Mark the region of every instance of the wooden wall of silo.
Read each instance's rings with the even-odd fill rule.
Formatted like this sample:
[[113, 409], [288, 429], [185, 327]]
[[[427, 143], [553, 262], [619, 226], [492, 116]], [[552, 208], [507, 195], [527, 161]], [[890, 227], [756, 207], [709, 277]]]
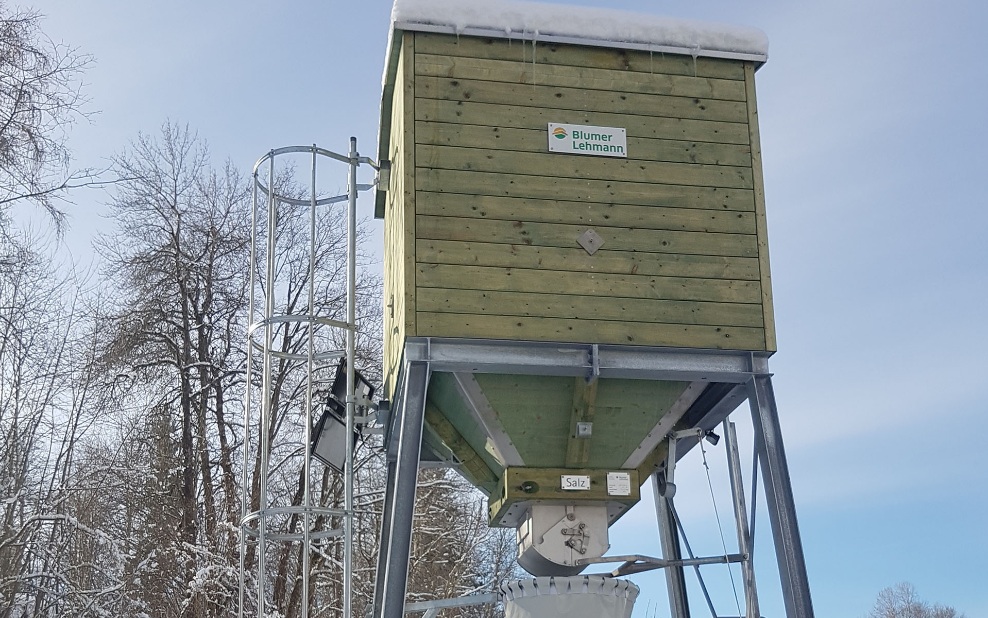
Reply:
[[[386, 353], [388, 374], [395, 374], [405, 336], [429, 336], [774, 351], [775, 343], [754, 87], [754, 65], [750, 62], [616, 49], [404, 32], [394, 77], [389, 150], [393, 166], [392, 183], [386, 201]], [[547, 126], [549, 122], [625, 128], [627, 132], [628, 158], [548, 153]], [[589, 228], [604, 238], [601, 250], [590, 256], [576, 241]]]

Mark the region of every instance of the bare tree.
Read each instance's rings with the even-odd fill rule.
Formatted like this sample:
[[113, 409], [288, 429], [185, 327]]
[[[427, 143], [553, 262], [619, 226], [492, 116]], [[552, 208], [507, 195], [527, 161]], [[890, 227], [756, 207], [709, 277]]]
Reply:
[[[177, 591], [155, 599], [146, 591], [143, 602], [150, 609], [169, 602], [180, 605], [163, 610], [171, 616], [224, 616], [237, 593], [239, 496], [244, 494], [253, 511], [259, 508], [259, 451], [254, 442], [251, 460], [242, 462], [240, 446], [248, 438], [242, 426], [247, 322], [247, 306], [250, 223], [248, 183], [230, 166], [215, 171], [202, 141], [189, 129], [166, 122], [158, 136], [141, 135], [115, 162], [121, 181], [110, 209], [117, 229], [97, 243], [108, 265], [105, 275], [117, 292], [117, 308], [109, 318], [103, 361], [107, 374], [124, 374], [134, 382], [130, 389], [147, 393], [148, 411], [161, 419], [151, 434], [160, 449], [137, 453], [156, 472], [154, 481], [128, 493], [127, 510], [152, 501], [161, 514], [142, 556], [152, 547], [159, 557], [157, 578], [170, 582], [153, 589]], [[312, 291], [316, 314], [342, 320], [345, 312], [345, 229], [340, 208], [320, 214], [314, 274], [307, 257], [309, 224], [304, 214], [288, 209], [280, 213], [277, 265], [280, 314], [303, 314]], [[273, 369], [270, 425], [263, 428], [270, 438], [273, 474], [268, 485], [269, 504], [299, 505], [303, 451], [294, 447], [304, 432], [306, 373], [294, 358], [305, 354], [308, 326], [298, 322], [280, 323], [274, 338], [281, 355]], [[295, 616], [302, 602], [299, 585], [301, 554], [298, 547], [287, 544], [265, 555], [267, 570], [274, 578], [270, 594], [274, 609]], [[361, 306], [358, 337], [359, 362], [369, 376], [377, 374], [380, 323], [379, 282], [376, 276], [363, 274], [357, 289], [374, 300]], [[340, 481], [326, 473], [313, 499], [334, 506]], [[315, 333], [320, 349], [341, 349], [343, 331], [325, 328]], [[316, 384], [327, 388], [336, 367], [320, 367]], [[278, 181], [281, 195], [299, 191], [289, 174]], [[287, 531], [296, 532], [303, 522], [295, 515], [282, 523]], [[248, 568], [257, 563], [256, 548], [250, 545], [246, 560]], [[338, 527], [335, 521], [316, 521], [317, 530]], [[248, 487], [240, 487], [244, 466], [250, 471]], [[127, 517], [142, 519], [140, 509]]]
[[918, 594], [914, 586], [907, 582], [902, 582], [884, 589], [879, 593], [874, 606], [867, 616], [871, 618], [963, 618], [963, 614], [959, 614], [954, 608], [937, 603], [931, 604], [919, 598]]
[[55, 203], [69, 188], [94, 181], [93, 171], [89, 170], [69, 172], [69, 153], [66, 143], [67, 130], [72, 123], [86, 115], [83, 108], [86, 101], [81, 92], [81, 73], [91, 61], [90, 57], [47, 37], [40, 28], [41, 16], [36, 11], [10, 7], [0, 0], [0, 235], [8, 232], [7, 212], [11, 203], [20, 199], [30, 199], [48, 211], [59, 228], [65, 217]]
[[160, 421], [150, 429], [160, 449], [147, 453], [152, 468], [164, 471], [148, 489], [147, 499], [169, 492], [168, 527], [157, 526], [155, 552], [169, 555], [171, 584], [159, 589], [181, 591], [161, 600], [178, 603], [171, 615], [206, 616], [219, 614], [235, 594], [235, 523], [239, 517], [237, 472], [234, 452], [239, 438], [237, 424], [228, 417], [238, 409], [236, 389], [243, 379], [243, 341], [249, 228], [246, 183], [230, 165], [218, 171], [210, 166], [206, 147], [190, 129], [166, 122], [157, 138], [141, 134], [130, 150], [114, 159], [117, 172], [124, 178], [110, 207], [116, 230], [97, 242], [108, 266], [104, 277], [118, 289], [117, 310], [110, 317], [102, 360], [107, 372], [129, 375], [135, 386], [149, 393], [150, 411]]
[[[80, 282], [55, 278], [48, 259], [23, 239], [0, 235], [0, 251], [17, 257], [0, 277], [0, 618], [131, 615], [208, 618], [228, 615], [237, 595], [240, 496], [255, 510], [259, 508], [257, 429], [243, 427], [247, 322], [247, 306], [250, 222], [246, 181], [230, 166], [213, 168], [203, 142], [189, 129], [168, 123], [157, 136], [142, 136], [115, 161], [122, 181], [110, 206], [115, 229], [98, 242], [107, 266], [90, 301], [84, 304]], [[418, 512], [410, 592], [420, 600], [491, 590], [513, 571], [513, 542], [501, 531], [488, 529], [478, 494], [448, 472], [425, 472]], [[284, 294], [276, 313], [299, 314], [312, 299], [318, 315], [343, 320], [345, 311], [345, 230], [340, 209], [321, 213], [314, 272], [307, 263], [308, 221], [288, 208], [280, 214], [277, 285]], [[307, 374], [295, 359], [304, 355], [308, 333], [304, 321], [279, 323], [275, 343], [281, 353], [274, 369], [269, 433], [271, 470], [267, 505], [298, 505], [306, 450], [297, 446], [305, 430]], [[263, 558], [249, 552], [247, 566], [266, 560], [270, 616], [299, 616], [303, 602], [315, 609], [314, 617], [342, 617], [342, 541], [323, 534], [311, 547], [309, 599], [302, 596], [304, 552], [299, 543], [271, 547]], [[366, 610], [373, 587], [385, 471], [379, 443], [368, 438], [357, 448], [355, 616]], [[358, 282], [358, 366], [367, 378], [380, 380], [380, 280], [365, 269]], [[333, 509], [343, 507], [341, 476], [317, 465], [313, 470], [313, 503]], [[343, 329], [314, 330], [319, 349], [343, 349]], [[339, 530], [340, 515], [312, 517], [313, 532]], [[329, 386], [336, 368], [319, 366], [315, 375], [317, 389]], [[279, 524], [288, 532], [299, 532], [305, 520], [291, 515]], [[279, 179], [281, 195], [295, 191], [290, 173]], [[477, 608], [463, 615], [488, 618], [494, 610]], [[244, 440], [252, 441], [249, 460], [242, 458]]]
[[99, 522], [80, 513], [75, 499], [78, 455], [99, 421], [102, 386], [92, 367], [96, 326], [80, 309], [80, 283], [72, 273], [56, 275], [49, 254], [23, 248], [37, 243], [24, 239], [16, 239], [18, 261], [8, 269], [0, 269], [0, 616], [27, 616], [86, 615], [103, 610], [114, 601], [118, 589], [116, 548]]

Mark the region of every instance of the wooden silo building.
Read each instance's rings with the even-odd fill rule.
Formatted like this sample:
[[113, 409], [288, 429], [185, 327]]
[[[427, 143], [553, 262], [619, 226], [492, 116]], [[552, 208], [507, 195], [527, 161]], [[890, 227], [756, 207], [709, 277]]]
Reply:
[[[407, 565], [406, 512], [420, 458], [453, 466], [490, 497], [491, 524], [531, 530], [536, 509], [573, 504], [596, 506], [607, 527], [638, 500], [640, 485], [666, 468], [672, 431], [711, 430], [744, 400], [775, 418], [766, 359], [776, 350], [754, 76], [767, 57], [767, 42], [761, 32], [572, 7], [497, 2], [474, 5], [421, 0], [397, 1], [384, 81], [379, 158], [390, 161], [390, 181], [377, 192], [376, 215], [385, 220], [385, 393], [393, 402], [389, 489], [378, 589], [377, 616], [388, 616], [388, 588], [403, 583]], [[796, 527], [786, 472], [777, 488], [782, 503], [772, 521], [783, 533]], [[780, 443], [778, 453], [762, 455], [778, 478], [786, 466]], [[787, 570], [803, 569], [799, 547], [783, 561]], [[809, 599], [798, 584], [787, 595]], [[579, 571], [567, 557], [558, 563]]]

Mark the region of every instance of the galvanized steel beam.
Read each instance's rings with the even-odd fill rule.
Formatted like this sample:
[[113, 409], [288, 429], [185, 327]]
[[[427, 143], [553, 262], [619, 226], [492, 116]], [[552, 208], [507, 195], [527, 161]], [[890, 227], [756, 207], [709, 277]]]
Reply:
[[418, 469], [420, 460], [424, 415], [430, 370], [429, 363], [407, 362], [405, 368], [402, 388], [396, 408], [398, 436], [396, 461], [389, 468], [388, 488], [390, 503], [382, 524], [382, 543], [378, 560], [378, 579], [375, 584], [374, 618], [401, 618], [404, 612], [404, 601], [406, 590]]
[[772, 528], [787, 615], [790, 618], [810, 618], [814, 616], [803, 552], [799, 533], [791, 484], [771, 378], [767, 375], [753, 378], [749, 384], [749, 399], [760, 459], [770, 523]]
[[540, 342], [410, 337], [405, 341], [405, 360], [429, 362], [435, 371], [557, 376], [598, 376], [602, 378], [619, 378], [682, 381], [722, 382], [744, 384], [756, 375], [768, 375], [768, 354], [745, 351], [713, 350]]
[[660, 472], [652, 474], [653, 491], [655, 498], [655, 507], [663, 559], [679, 564], [666, 568], [665, 573], [670, 609], [670, 618], [689, 618], [690, 614], [684, 569], [682, 565], [682, 554], [674, 515], [667, 502], [672, 498], [665, 498], [664, 480], [660, 478]]

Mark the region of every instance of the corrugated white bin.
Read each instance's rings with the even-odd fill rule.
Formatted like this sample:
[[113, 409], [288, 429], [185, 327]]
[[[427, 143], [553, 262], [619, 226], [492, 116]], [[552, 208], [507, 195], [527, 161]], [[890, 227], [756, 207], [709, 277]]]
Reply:
[[555, 617], [578, 618], [630, 618], [639, 590], [638, 586], [629, 581], [599, 576], [573, 576], [569, 577], [542, 577], [512, 581], [501, 586], [505, 608], [505, 618], [551, 618]]

